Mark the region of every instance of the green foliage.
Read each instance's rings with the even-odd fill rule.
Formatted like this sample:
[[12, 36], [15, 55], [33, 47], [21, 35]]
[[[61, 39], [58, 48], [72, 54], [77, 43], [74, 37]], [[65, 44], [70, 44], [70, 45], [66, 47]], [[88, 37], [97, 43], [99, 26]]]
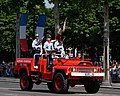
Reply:
[[31, 48], [31, 45], [35, 35], [36, 27], [39, 14], [44, 14], [45, 12], [45, 7], [44, 0], [29, 0], [27, 1], [25, 6], [23, 6], [24, 8], [26, 6], [26, 9], [25, 8], [21, 10], [23, 11], [20, 11], [23, 13], [24, 10], [26, 10], [26, 12], [30, 13], [29, 14], [29, 16], [27, 26], [27, 31], [26, 29], [27, 33], [26, 31], [27, 35], [28, 47]]
[[[29, 21], [30, 23], [28, 24], [27, 31], [27, 38], [29, 46], [31, 46], [31, 38], [34, 37], [36, 25], [35, 21], [36, 23], [39, 14], [44, 12], [44, 5], [43, 1], [45, 0], [0, 0], [0, 10], [1, 8], [0, 15], [0, 37], [1, 35], [0, 42], [1, 46], [0, 47], [0, 53], [3, 52], [3, 53], [5, 52], [10, 53], [11, 51], [12, 55], [15, 54], [15, 47], [16, 35], [15, 37], [16, 33], [16, 15], [14, 14], [18, 13], [19, 8], [20, 9], [20, 13], [24, 13], [28, 12], [29, 14]], [[5, 55], [7, 55], [6, 53]], [[3, 54], [0, 55], [2, 57], [1, 55]], [[15, 58], [15, 55], [14, 56]]]
[[120, 41], [119, 43], [120, 39], [120, 0], [113, 0], [115, 1], [111, 1], [109, 4], [110, 8], [109, 7], [110, 11], [110, 46], [112, 50], [112, 56], [114, 59], [118, 59], [119, 61], [120, 55], [119, 56], [120, 52], [119, 49], [120, 51]]
[[[103, 14], [103, 2], [100, 1], [102, 0], [59, 0], [60, 2], [59, 6], [60, 16], [60, 25], [63, 24], [66, 17], [68, 18], [65, 32], [61, 35], [63, 35], [64, 39], [63, 39], [65, 47], [68, 47], [77, 48], [81, 50], [85, 49], [90, 47], [94, 49], [102, 49], [103, 41], [103, 21], [104, 23]], [[55, 29], [54, 24], [54, 16], [53, 9], [51, 9], [45, 8], [44, 0], [0, 0], [0, 44], [1, 44], [0, 48], [0, 52], [5, 51], [10, 52], [14, 52], [15, 54], [15, 47], [16, 21], [16, 15], [17, 9], [20, 8], [20, 13], [29, 13], [29, 15], [27, 27], [27, 39], [29, 48], [31, 48], [31, 44], [33, 39], [34, 39], [35, 29], [36, 31], [36, 25], [39, 13], [40, 14], [44, 14], [48, 17], [47, 18], [45, 29], [45, 34], [49, 32], [52, 36], [53, 38], [51, 39], [54, 39], [54, 33]], [[116, 50], [115, 48], [120, 49], [120, 33], [119, 35], [120, 29], [120, 0], [109, 0], [110, 12], [109, 17], [110, 15], [110, 47]], [[53, 3], [53, 0], [47, 0], [52, 3]]]
[[15, 36], [15, 14], [7, 16], [5, 15], [1, 15], [0, 18], [0, 38], [1, 36], [0, 41], [0, 46], [1, 44], [0, 48], [0, 51], [4, 51], [5, 50], [9, 52], [11, 51], [15, 51], [15, 38], [14, 40]]
[[[70, 3], [69, 1], [69, 0], [65, 2], [63, 2], [61, 3], [60, 8], [60, 18], [62, 18], [62, 22], [66, 16], [68, 18], [67, 23], [67, 28], [65, 33], [64, 34], [65, 40], [64, 38], [65, 46], [67, 47], [72, 46], [70, 47], [81, 49], [81, 48], [85, 48], [85, 46], [89, 47], [90, 46], [96, 46], [100, 44], [102, 44], [101, 38], [102, 35], [101, 26], [102, 28], [101, 24], [102, 25], [101, 19], [103, 19], [100, 13], [101, 13], [100, 4], [93, 2], [87, 2], [91, 4], [90, 6], [83, 1], [85, 0], [78, 0], [80, 1], [76, 0], [77, 1], [70, 0]], [[98, 6], [93, 6], [95, 5], [100, 5]], [[99, 17], [96, 16], [98, 15]], [[92, 0], [88, 0], [90, 1]]]

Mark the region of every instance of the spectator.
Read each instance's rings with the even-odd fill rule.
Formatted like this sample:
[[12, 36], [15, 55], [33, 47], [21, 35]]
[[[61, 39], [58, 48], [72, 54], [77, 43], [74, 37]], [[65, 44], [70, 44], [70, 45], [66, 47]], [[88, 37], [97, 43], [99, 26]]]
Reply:
[[117, 73], [119, 80], [120, 78], [120, 64], [119, 62], [118, 67]]
[[1, 70], [0, 74], [1, 73], [0, 75], [4, 77], [6, 77], [4, 76], [10, 77], [14, 76], [13, 72], [13, 68], [14, 64], [13, 62], [5, 63], [7, 62], [2, 62], [0, 65]]
[[6, 71], [6, 75], [7, 77], [11, 77], [11, 71], [10, 66], [7, 66]]
[[111, 70], [111, 76], [112, 80], [116, 80], [117, 74], [117, 66], [116, 62], [113, 61], [113, 62], [110, 72]]

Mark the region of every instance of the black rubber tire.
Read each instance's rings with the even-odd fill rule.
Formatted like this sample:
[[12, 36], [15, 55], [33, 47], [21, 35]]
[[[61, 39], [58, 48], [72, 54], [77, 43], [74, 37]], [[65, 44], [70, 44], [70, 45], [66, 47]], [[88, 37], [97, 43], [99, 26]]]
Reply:
[[96, 80], [96, 81], [89, 83], [91, 84], [84, 85], [85, 89], [87, 93], [97, 93], [99, 91], [100, 85], [99, 81]]
[[47, 82], [48, 89], [49, 89], [51, 93], [55, 92], [53, 82]]
[[33, 82], [37, 85], [40, 85], [42, 81], [38, 80], [37, 82]]
[[69, 88], [67, 79], [66, 79], [62, 73], [57, 73], [54, 78], [54, 91], [57, 93], [67, 93]]
[[26, 74], [22, 74], [20, 78], [20, 86], [23, 91], [27, 91], [32, 90], [33, 86], [33, 83], [31, 77], [27, 77], [29, 76]]

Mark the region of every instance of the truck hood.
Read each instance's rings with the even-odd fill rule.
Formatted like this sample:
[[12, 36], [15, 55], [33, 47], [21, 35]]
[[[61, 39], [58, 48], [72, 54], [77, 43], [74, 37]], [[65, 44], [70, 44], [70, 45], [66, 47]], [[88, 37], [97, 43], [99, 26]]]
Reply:
[[62, 58], [55, 60], [54, 59], [53, 64], [56, 65], [69, 66], [93, 66], [93, 63], [89, 61], [86, 60], [73, 58], [69, 59], [60, 59]]

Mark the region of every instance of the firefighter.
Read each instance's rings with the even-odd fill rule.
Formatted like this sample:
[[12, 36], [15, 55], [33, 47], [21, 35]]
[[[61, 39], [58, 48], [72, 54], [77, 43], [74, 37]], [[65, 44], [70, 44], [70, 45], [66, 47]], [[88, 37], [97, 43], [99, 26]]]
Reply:
[[53, 43], [51, 41], [51, 35], [48, 34], [46, 38], [46, 41], [43, 46], [44, 51], [46, 56], [51, 53], [52, 50], [54, 50]]
[[56, 38], [56, 42], [54, 43], [54, 47], [57, 52], [57, 54], [60, 54], [62, 58], [65, 54], [63, 44], [61, 35], [59, 34], [57, 34]]
[[39, 35], [37, 34], [36, 33], [35, 38], [32, 43], [32, 47], [34, 51], [34, 53], [38, 53], [42, 54], [42, 43], [39, 39]]
[[44, 51], [45, 53], [45, 57], [47, 57], [48, 63], [48, 67], [51, 67], [52, 65], [51, 61], [52, 59], [51, 54], [54, 49], [53, 44], [51, 41], [51, 35], [49, 34], [47, 34], [46, 40], [43, 46]]
[[34, 52], [35, 63], [34, 68], [38, 68], [38, 62], [39, 58], [42, 54], [42, 43], [39, 39], [39, 35], [37, 34], [36, 33], [35, 38], [32, 43], [32, 47]]
[[70, 50], [68, 50], [70, 49], [66, 50], [65, 59], [69, 59], [70, 57]]

